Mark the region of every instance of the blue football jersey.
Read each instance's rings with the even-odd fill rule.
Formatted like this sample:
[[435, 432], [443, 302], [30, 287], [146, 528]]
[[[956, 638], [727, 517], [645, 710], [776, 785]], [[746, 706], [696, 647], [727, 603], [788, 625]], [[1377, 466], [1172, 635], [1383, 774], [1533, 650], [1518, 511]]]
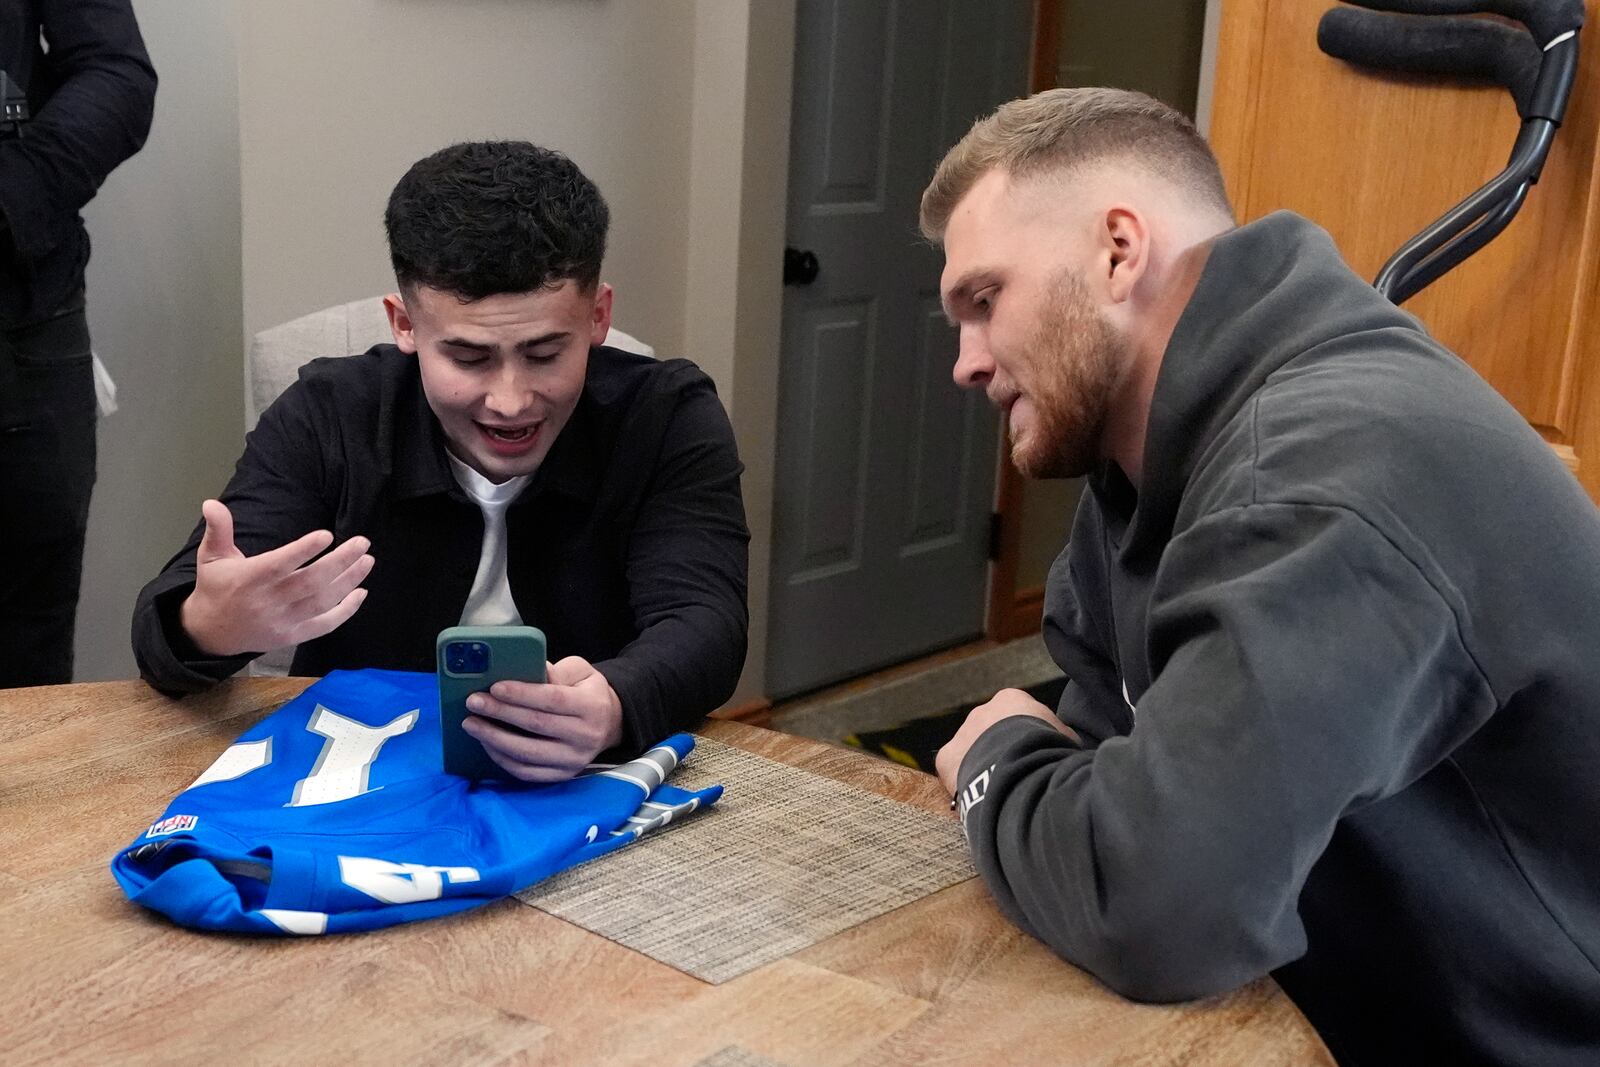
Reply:
[[428, 673], [365, 670], [333, 672], [244, 734], [166, 808], [163, 816], [112, 861], [112, 873], [130, 899], [190, 927], [264, 934], [314, 934], [365, 930], [457, 912], [509, 895], [561, 870], [611, 852], [721, 796], [721, 785], [690, 793], [664, 782], [694, 743], [688, 735], [675, 735], [628, 764], [591, 771], [567, 782], [537, 786], [471, 781], [443, 773], [436, 676]]

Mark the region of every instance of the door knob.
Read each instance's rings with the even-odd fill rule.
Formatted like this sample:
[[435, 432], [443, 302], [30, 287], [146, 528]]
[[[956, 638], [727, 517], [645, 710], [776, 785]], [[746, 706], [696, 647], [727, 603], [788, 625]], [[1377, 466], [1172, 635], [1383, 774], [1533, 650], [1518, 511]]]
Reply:
[[815, 253], [809, 250], [802, 250], [787, 246], [784, 250], [783, 285], [810, 285], [820, 273], [820, 265]]

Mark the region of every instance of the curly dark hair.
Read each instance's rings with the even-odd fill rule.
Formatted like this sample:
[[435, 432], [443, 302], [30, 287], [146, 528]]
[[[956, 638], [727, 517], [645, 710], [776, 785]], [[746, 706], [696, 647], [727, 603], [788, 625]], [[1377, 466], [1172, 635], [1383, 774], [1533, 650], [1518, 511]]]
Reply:
[[571, 279], [591, 290], [599, 280], [609, 222], [609, 208], [596, 187], [566, 155], [522, 141], [456, 143], [413, 164], [393, 190], [385, 212], [385, 224], [394, 272], [401, 287], [424, 286], [448, 292], [468, 301], [505, 293], [526, 293]]

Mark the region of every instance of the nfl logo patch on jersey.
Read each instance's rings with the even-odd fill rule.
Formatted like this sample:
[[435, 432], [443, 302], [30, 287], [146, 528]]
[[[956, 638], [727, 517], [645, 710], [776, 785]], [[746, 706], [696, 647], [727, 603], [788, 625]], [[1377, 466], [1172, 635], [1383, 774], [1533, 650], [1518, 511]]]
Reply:
[[198, 825], [198, 819], [195, 815], [179, 814], [166, 817], [152, 824], [146, 832], [145, 836], [152, 838], [192, 830]]

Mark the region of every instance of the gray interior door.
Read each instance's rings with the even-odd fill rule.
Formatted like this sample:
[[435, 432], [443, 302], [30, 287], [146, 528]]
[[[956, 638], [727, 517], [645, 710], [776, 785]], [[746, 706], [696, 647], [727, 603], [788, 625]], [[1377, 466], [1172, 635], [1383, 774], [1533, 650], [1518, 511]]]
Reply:
[[816, 255], [816, 279], [786, 287], [780, 385], [767, 690], [786, 696], [953, 644], [983, 632], [988, 538], [999, 421], [980, 395], [962, 393], [951, 381], [956, 335], [943, 318], [937, 293], [942, 257], [917, 234], [917, 202], [939, 159], [977, 117], [1025, 91], [1032, 0], [799, 0], [788, 209], [788, 244]]

